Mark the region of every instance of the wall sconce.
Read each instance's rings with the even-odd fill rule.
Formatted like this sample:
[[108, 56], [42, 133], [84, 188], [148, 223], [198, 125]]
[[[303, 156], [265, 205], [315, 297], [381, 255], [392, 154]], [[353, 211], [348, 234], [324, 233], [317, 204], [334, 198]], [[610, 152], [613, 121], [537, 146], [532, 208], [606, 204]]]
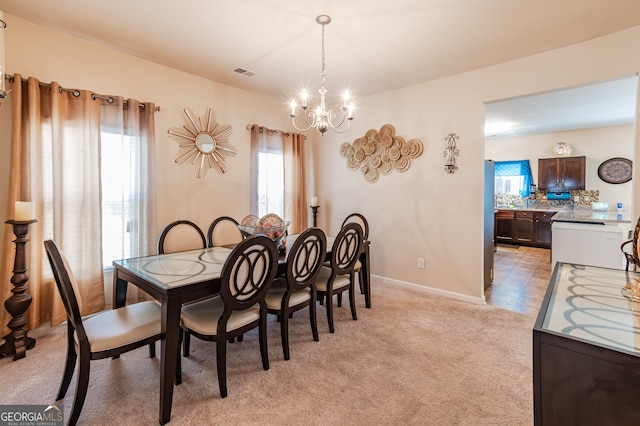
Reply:
[[5, 21], [3, 19], [3, 13], [4, 12], [0, 11], [0, 98], [6, 98], [5, 84], [5, 80], [4, 53], [5, 52], [4, 45], [4, 31], [7, 26]]
[[447, 141], [447, 145], [444, 151], [444, 156], [446, 159], [444, 168], [447, 173], [452, 174], [459, 168], [455, 164], [455, 157], [459, 155], [459, 151], [456, 147], [456, 142], [459, 138], [455, 133], [451, 133], [444, 139]]

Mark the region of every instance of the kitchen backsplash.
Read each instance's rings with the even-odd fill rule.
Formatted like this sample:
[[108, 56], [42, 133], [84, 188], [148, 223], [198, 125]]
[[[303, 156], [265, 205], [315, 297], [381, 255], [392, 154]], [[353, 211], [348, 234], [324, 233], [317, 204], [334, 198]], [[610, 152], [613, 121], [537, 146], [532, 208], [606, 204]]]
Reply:
[[570, 191], [571, 195], [571, 200], [547, 200], [546, 191], [536, 191], [535, 198], [531, 197], [524, 197], [498, 193], [494, 195], [495, 207], [520, 207], [524, 206], [529, 207], [544, 207], [573, 206], [591, 208], [593, 202], [599, 202], [599, 190], [579, 190], [575, 191]]

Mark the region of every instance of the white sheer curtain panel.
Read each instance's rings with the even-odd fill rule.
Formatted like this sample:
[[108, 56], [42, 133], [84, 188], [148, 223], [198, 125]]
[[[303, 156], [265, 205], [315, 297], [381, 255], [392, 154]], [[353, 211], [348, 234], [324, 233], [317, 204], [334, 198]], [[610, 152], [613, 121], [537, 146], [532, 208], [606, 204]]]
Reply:
[[284, 172], [283, 149], [283, 138], [281, 132], [271, 130], [254, 124], [251, 130], [251, 174], [250, 205], [251, 213], [261, 217], [268, 213], [274, 213], [285, 219], [284, 202]]
[[307, 172], [305, 142], [303, 135], [295, 133], [284, 133], [278, 130], [272, 130], [253, 124], [251, 128], [251, 213], [261, 216], [267, 213], [275, 213], [290, 221], [289, 233], [299, 233], [308, 227], [306, 178]]
[[[136, 100], [114, 96], [106, 100], [101, 100], [101, 116], [102, 190], [103, 221], [102, 225], [103, 243], [103, 261], [108, 268], [113, 260], [131, 257], [144, 256], [155, 253], [157, 234], [154, 113], [156, 106], [152, 103], [141, 103]], [[126, 295], [130, 301], [141, 301], [149, 298], [146, 294], [132, 285]]]

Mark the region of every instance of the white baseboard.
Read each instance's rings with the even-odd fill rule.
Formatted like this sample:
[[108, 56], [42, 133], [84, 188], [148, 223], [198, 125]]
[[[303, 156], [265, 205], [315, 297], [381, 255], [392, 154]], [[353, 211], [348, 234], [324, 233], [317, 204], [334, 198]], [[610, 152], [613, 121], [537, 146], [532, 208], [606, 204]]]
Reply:
[[408, 287], [425, 291], [426, 293], [438, 295], [475, 304], [486, 304], [486, 299], [484, 295], [481, 297], [474, 297], [453, 292], [408, 282], [397, 280], [375, 275], [371, 275], [371, 277], [376, 279], [376, 281], [386, 284], [396, 285]]

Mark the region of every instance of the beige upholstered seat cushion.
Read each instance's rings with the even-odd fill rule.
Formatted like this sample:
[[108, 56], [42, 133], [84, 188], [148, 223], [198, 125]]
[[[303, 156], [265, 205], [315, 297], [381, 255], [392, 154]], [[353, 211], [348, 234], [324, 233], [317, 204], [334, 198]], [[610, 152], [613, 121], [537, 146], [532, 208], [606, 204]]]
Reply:
[[[213, 336], [217, 335], [217, 330], [218, 320], [222, 314], [224, 309], [224, 305], [220, 297], [214, 297], [199, 302], [183, 306], [181, 312], [181, 318], [183, 325], [189, 329], [201, 334]], [[259, 305], [257, 304], [243, 311], [234, 311], [229, 318], [227, 325], [227, 331], [231, 331], [241, 327], [259, 319], [260, 317]]]
[[[287, 289], [287, 282], [283, 279], [279, 279], [274, 281], [271, 287], [267, 293], [265, 299], [268, 309], [281, 310], [282, 298]], [[295, 306], [311, 298], [309, 289], [306, 288], [302, 290], [295, 290], [291, 295], [289, 299], [289, 306]]]
[[361, 260], [357, 260], [354, 266], [354, 271], [357, 272], [362, 269], [362, 265], [360, 261]]
[[[362, 265], [360, 259], [359, 261], [358, 259], [354, 265], [354, 272], [357, 272], [361, 270], [362, 269]], [[323, 264], [323, 266], [330, 267], [330, 261], [325, 261]]]
[[[316, 289], [319, 291], [326, 291], [327, 287], [327, 283], [329, 278], [331, 274], [331, 268], [323, 266], [320, 269], [320, 270], [316, 279]], [[339, 275], [335, 277], [333, 284], [333, 289], [338, 289], [350, 285], [349, 275]]]
[[99, 352], [130, 344], [161, 333], [161, 306], [151, 300], [130, 305], [113, 310], [109, 310], [84, 320], [83, 324], [89, 341], [92, 352]]

